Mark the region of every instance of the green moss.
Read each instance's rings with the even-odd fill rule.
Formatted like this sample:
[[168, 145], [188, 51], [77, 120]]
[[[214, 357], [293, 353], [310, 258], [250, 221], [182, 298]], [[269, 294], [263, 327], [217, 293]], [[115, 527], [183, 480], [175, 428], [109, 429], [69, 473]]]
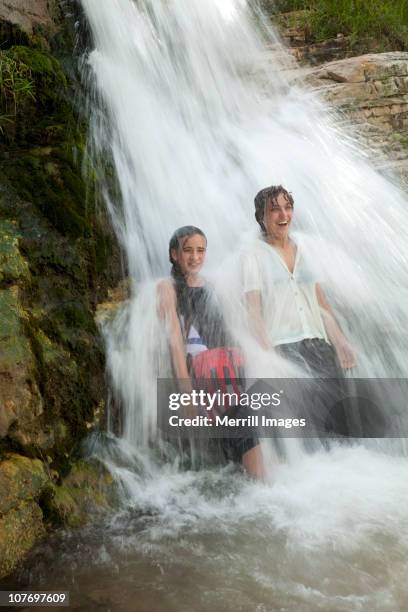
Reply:
[[399, 139], [399, 143], [404, 149], [408, 149], [408, 135], [404, 135]]
[[80, 527], [90, 522], [102, 513], [109, 511], [118, 503], [116, 486], [109, 472], [99, 463], [92, 463], [81, 460], [74, 464], [70, 473], [60, 486], [54, 485], [49, 486], [46, 493], [42, 498], [41, 504], [47, 519], [58, 526]]
[[29, 268], [27, 262], [22, 256], [19, 250], [19, 242], [21, 238], [21, 234], [18, 230], [16, 221], [12, 220], [0, 220], [0, 282], [9, 282], [29, 279]]
[[13, 46], [5, 53], [15, 61], [23, 64], [29, 68], [34, 79], [38, 97], [38, 101], [43, 104], [47, 104], [51, 101], [58, 100], [61, 94], [61, 90], [67, 87], [67, 81], [59, 61], [49, 53], [25, 46]]
[[88, 222], [84, 215], [85, 189], [80, 177], [76, 176], [70, 163], [59, 160], [50, 165], [48, 160], [31, 154], [27, 154], [10, 163], [5, 163], [4, 168], [10, 178], [17, 186], [19, 193], [23, 198], [32, 200], [38, 208], [59, 232], [75, 238], [81, 236], [89, 236], [91, 230]]
[[3, 516], [0, 517], [0, 579], [13, 571], [21, 560], [44, 535], [45, 531], [42, 520], [43, 516], [40, 508], [34, 501], [24, 501], [20, 505]]
[[23, 309], [19, 300], [17, 287], [10, 287], [12, 288], [0, 291], [0, 343], [1, 347], [0, 356], [0, 370], [7, 371], [14, 369], [17, 365], [26, 363], [28, 359], [30, 363], [32, 358], [30, 344], [24, 333], [21, 323], [21, 318], [25, 316]]
[[306, 0], [261, 0], [260, 3], [262, 8], [265, 12], [272, 13], [278, 13], [276, 12], [285, 13], [300, 10], [305, 8]]
[[38, 330], [36, 336], [37, 342], [41, 352], [41, 359], [45, 367], [52, 367], [56, 360], [61, 360], [69, 363], [70, 358], [69, 354], [65, 351], [58, 345], [52, 342], [45, 334], [42, 330]]
[[0, 98], [0, 115], [3, 139], [8, 145], [23, 144], [43, 144], [56, 141], [61, 132], [66, 131], [72, 127], [75, 132], [75, 123], [72, 110], [68, 100], [67, 80], [60, 62], [48, 51], [21, 45], [17, 45], [0, 52], [0, 85], [2, 79], [6, 86], [1, 89], [3, 94]]
[[33, 499], [37, 499], [48, 480], [48, 476], [41, 461], [37, 459], [31, 459], [15, 454], [10, 454], [5, 460], [0, 462], [0, 516], [17, 507], [22, 500]]
[[[93, 318], [93, 309], [99, 298], [103, 299], [108, 281], [115, 283], [116, 277], [112, 270], [112, 257], [119, 259], [112, 234], [96, 213], [93, 183], [85, 185], [81, 173], [82, 156], [85, 149], [86, 127], [78, 119], [71, 104], [75, 86], [72, 80], [67, 81], [63, 68], [68, 62], [73, 75], [72, 37], [63, 26], [57, 37], [51, 41], [45, 32], [38, 30], [26, 45], [15, 45], [3, 50], [9, 61], [26, 68], [33, 84], [36, 102], [29, 95], [20, 103], [11, 123], [5, 122], [4, 146], [0, 145], [0, 196], [0, 235], [0, 266], [4, 291], [10, 291], [9, 282], [19, 284], [17, 293], [0, 293], [0, 333], [0, 362], [5, 353], [9, 362], [15, 364], [25, 356], [26, 362], [21, 362], [21, 386], [32, 384], [39, 392], [44, 411], [36, 424], [56, 440], [48, 451], [54, 466], [63, 473], [67, 472], [80, 444], [95, 416], [104, 394], [104, 357], [102, 343]], [[0, 441], [2, 451], [8, 451], [11, 438], [6, 442]], [[62, 59], [55, 58], [55, 45]], [[0, 123], [2, 118], [2, 109], [0, 104]]]

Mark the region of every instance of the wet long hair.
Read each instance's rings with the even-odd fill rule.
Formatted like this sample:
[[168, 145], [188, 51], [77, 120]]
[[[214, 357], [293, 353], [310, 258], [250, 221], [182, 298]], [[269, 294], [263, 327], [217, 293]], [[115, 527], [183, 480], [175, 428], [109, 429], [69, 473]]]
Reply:
[[254, 200], [255, 208], [255, 217], [261, 229], [263, 235], [266, 235], [266, 229], [263, 222], [266, 204], [271, 201], [276, 204], [277, 198], [281, 193], [285, 198], [286, 200], [293, 208], [294, 204], [294, 199], [290, 192], [289, 192], [281, 185], [274, 186], [273, 185], [260, 190], [257, 194]]

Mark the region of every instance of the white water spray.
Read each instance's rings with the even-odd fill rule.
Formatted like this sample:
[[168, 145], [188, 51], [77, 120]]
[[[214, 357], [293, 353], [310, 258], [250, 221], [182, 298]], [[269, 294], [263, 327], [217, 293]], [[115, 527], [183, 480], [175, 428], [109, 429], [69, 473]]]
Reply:
[[[130, 276], [139, 283], [168, 273], [167, 242], [176, 227], [190, 223], [203, 228], [208, 237], [208, 265], [210, 269], [236, 251], [246, 232], [255, 226], [252, 203], [254, 194], [265, 185], [283, 183], [295, 196], [295, 228], [301, 231], [342, 324], [360, 353], [358, 376], [405, 376], [407, 371], [408, 287], [407, 247], [408, 225], [407, 201], [398, 189], [375, 171], [352, 142], [337, 129], [331, 113], [310, 91], [285, 84], [281, 62], [261, 66], [265, 45], [274, 35], [259, 23], [244, 0], [146, 0], [135, 2], [128, 0], [82, 0], [94, 36], [95, 48], [89, 55], [98, 105], [94, 110], [91, 135], [95, 154], [112, 159], [120, 189], [120, 203], [106, 199], [127, 257]], [[131, 441], [145, 441], [154, 431], [154, 400], [152, 391], [157, 373], [156, 353], [165, 354], [154, 305], [153, 288], [133, 296], [121, 335], [112, 330], [108, 339], [108, 358], [114, 384], [127, 409], [125, 436]], [[231, 295], [234, 288], [223, 275], [222, 283]], [[266, 356], [258, 354], [259, 367]]]

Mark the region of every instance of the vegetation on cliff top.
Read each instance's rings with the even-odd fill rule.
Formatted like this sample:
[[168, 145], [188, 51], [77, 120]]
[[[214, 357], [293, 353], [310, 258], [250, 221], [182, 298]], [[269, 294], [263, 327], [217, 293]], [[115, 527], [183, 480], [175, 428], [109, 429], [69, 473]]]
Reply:
[[359, 47], [364, 46], [368, 39], [375, 44], [378, 50], [408, 50], [408, 2], [404, 0], [335, 0], [275, 0], [263, 0], [262, 4], [266, 10], [274, 12], [286, 12], [300, 10], [306, 10], [304, 18], [311, 40], [320, 41], [334, 37], [339, 33], [350, 36], [352, 45]]

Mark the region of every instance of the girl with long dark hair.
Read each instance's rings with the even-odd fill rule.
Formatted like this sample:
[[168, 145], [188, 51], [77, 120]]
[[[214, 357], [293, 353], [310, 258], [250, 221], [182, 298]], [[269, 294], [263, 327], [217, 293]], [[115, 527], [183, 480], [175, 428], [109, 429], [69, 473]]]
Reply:
[[[179, 383], [179, 388], [184, 392], [190, 392], [194, 387], [195, 378], [211, 378], [211, 373], [215, 372], [215, 378], [222, 379], [226, 375], [232, 381], [240, 376], [241, 358], [236, 348], [232, 348], [224, 320], [213, 290], [200, 273], [205, 260], [207, 245], [207, 240], [202, 230], [193, 226], [184, 226], [175, 231], [170, 241], [169, 248], [169, 258], [172, 265], [171, 278], [161, 282], [158, 287], [160, 315], [166, 324], [174, 375]], [[240, 439], [223, 440], [223, 446], [227, 457], [240, 462], [249, 474], [256, 477], [262, 477], [264, 473], [262, 454], [257, 437], [244, 437]], [[231, 415], [234, 409], [229, 408]]]

